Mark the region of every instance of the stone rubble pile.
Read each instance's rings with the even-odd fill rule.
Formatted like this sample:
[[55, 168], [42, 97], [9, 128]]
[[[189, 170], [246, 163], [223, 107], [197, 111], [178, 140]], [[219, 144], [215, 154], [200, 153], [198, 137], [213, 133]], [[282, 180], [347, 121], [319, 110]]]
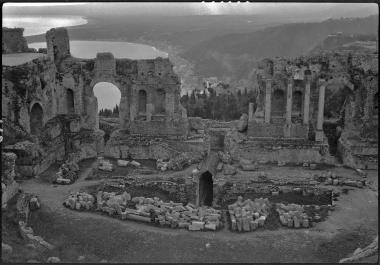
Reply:
[[95, 203], [95, 199], [92, 195], [85, 192], [77, 192], [75, 193], [71, 193], [68, 198], [64, 201], [64, 206], [65, 206], [74, 210], [88, 210], [92, 209]]
[[174, 171], [182, 170], [186, 167], [192, 164], [197, 163], [201, 161], [203, 157], [203, 154], [198, 152], [184, 152], [180, 154], [179, 155], [172, 158], [168, 161], [164, 161], [163, 159], [157, 159], [156, 165], [158, 169], [162, 171], [171, 170], [176, 170]]
[[208, 207], [197, 207], [191, 204], [185, 206], [181, 203], [168, 202], [164, 202], [157, 197], [152, 198], [138, 197], [132, 198], [130, 194], [126, 192], [119, 194], [115, 192], [107, 192], [99, 191], [96, 196], [96, 200], [92, 195], [83, 192], [79, 192], [72, 194], [65, 200], [64, 205], [74, 210], [88, 210], [93, 209], [96, 201], [96, 210], [104, 212], [111, 216], [116, 216], [124, 220], [132, 220], [161, 225], [173, 228], [184, 228], [191, 231], [212, 230], [214, 231], [222, 227], [221, 216], [221, 211]]
[[112, 172], [113, 170], [113, 166], [111, 162], [107, 160], [106, 160], [102, 157], [98, 157], [98, 169], [104, 171]]
[[364, 180], [354, 180], [342, 177], [343, 176], [338, 176], [334, 173], [330, 171], [326, 172], [328, 173], [316, 174], [314, 176], [314, 180], [323, 183], [327, 185], [335, 185], [335, 186], [339, 185], [343, 185], [361, 188], [366, 185], [366, 181]]
[[63, 163], [56, 174], [56, 178], [53, 183], [62, 184], [71, 184], [77, 180], [78, 178], [79, 168], [78, 164], [74, 161], [67, 160], [65, 163]]
[[243, 201], [243, 199], [240, 195], [237, 200], [234, 204], [228, 206], [229, 213], [231, 222], [231, 227], [232, 231], [247, 232], [251, 231], [255, 231], [259, 227], [264, 226], [266, 220], [269, 214], [271, 204], [267, 198], [258, 198], [253, 201], [249, 199]]
[[276, 206], [276, 211], [278, 212], [281, 224], [290, 228], [308, 228], [310, 225], [311, 218], [305, 213], [303, 205], [294, 204], [290, 204], [286, 205], [282, 203], [277, 203]]
[[162, 171], [166, 171], [168, 169], [169, 161], [163, 161], [163, 159], [157, 159], [156, 165], [157, 169], [158, 169]]

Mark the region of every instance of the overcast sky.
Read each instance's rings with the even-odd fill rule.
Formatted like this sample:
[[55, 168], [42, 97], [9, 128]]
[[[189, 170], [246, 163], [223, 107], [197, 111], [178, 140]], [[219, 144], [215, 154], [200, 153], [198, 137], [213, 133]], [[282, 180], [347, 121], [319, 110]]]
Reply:
[[5, 3], [3, 7], [3, 15], [9, 15], [15, 12], [30, 13], [34, 13], [40, 11], [46, 12], [48, 10], [55, 13], [60, 11], [64, 12], [69, 10], [75, 13], [84, 13], [81, 15], [111, 14], [116, 15], [124, 14], [135, 15], [142, 14], [151, 15], [155, 14], [160, 15], [210, 15], [239, 14], [245, 15], [266, 14], [275, 14], [283, 16], [301, 15], [308, 16], [309, 14], [313, 15], [344, 16], [355, 16], [355, 12], [360, 16], [374, 14], [378, 14], [378, 6], [374, 3], [277, 3], [254, 3], [248, 2], [232, 3], [212, 2], [156, 3], [152, 2], [144, 3], [139, 2], [125, 3], [94, 2], [92, 3]]

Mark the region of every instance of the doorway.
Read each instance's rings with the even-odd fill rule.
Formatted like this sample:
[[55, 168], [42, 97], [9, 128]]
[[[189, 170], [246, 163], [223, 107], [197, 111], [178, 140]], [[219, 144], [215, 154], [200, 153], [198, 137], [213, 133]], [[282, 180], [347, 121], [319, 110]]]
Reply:
[[199, 181], [199, 206], [210, 206], [212, 205], [213, 197], [213, 185], [212, 174], [207, 171], [201, 175]]

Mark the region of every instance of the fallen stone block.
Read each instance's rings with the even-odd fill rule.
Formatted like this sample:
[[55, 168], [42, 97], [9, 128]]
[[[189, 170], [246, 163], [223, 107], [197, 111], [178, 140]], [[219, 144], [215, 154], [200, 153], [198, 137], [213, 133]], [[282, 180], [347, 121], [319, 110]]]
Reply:
[[189, 226], [189, 230], [194, 231], [199, 230], [203, 230], [204, 228], [205, 223], [200, 221], [192, 221], [191, 225]]
[[47, 263], [58, 263], [62, 261], [57, 257], [50, 257], [47, 259]]
[[124, 167], [128, 166], [129, 162], [130, 161], [122, 160], [117, 160], [117, 165], [121, 167]]
[[264, 225], [266, 218], [265, 216], [261, 216], [257, 219], [259, 226], [263, 227], [261, 226], [265, 226]]
[[293, 219], [294, 226], [295, 228], [299, 228], [300, 226], [300, 222], [298, 218], [296, 217], [298, 216], [294, 216]]
[[216, 223], [209, 223], [205, 224], [205, 229], [210, 230], [211, 230], [215, 231], [217, 227]]
[[136, 167], [140, 167], [142, 165], [138, 162], [133, 160], [134, 161], [129, 162], [129, 164]]
[[188, 229], [190, 224], [191, 223], [185, 222], [179, 222], [178, 225], [179, 228], [183, 228]]
[[289, 228], [293, 228], [293, 220], [294, 219], [290, 218], [289, 217], [287, 225]]
[[250, 226], [249, 219], [247, 218], [243, 218], [243, 231], [249, 232], [250, 230]]
[[58, 184], [70, 184], [71, 182], [71, 180], [70, 179], [62, 178], [57, 178], [55, 182]]
[[127, 219], [136, 221], [140, 221], [148, 223], [151, 223], [151, 219], [150, 217], [146, 217], [138, 215], [132, 214], [128, 214], [127, 217]]

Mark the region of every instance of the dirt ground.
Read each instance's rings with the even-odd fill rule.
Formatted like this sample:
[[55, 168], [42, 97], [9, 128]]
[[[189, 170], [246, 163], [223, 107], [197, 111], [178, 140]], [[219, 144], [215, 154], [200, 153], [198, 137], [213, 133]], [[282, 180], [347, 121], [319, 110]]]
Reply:
[[[124, 221], [95, 213], [73, 211], [64, 207], [62, 203], [69, 193], [98, 183], [99, 180], [84, 181], [90, 169], [82, 170], [80, 178], [74, 184], [59, 186], [37, 179], [32, 179], [21, 183], [24, 191], [39, 194], [42, 204], [41, 209], [33, 213], [31, 220], [31, 225], [37, 235], [56, 246], [53, 254], [57, 256], [64, 262], [78, 262], [78, 256], [85, 256], [84, 262], [99, 262], [103, 260], [110, 262], [248, 262], [258, 263], [287, 262], [326, 262], [333, 263], [349, 255], [358, 247], [362, 248], [371, 243], [378, 232], [378, 203], [377, 192], [368, 188], [351, 190], [346, 194], [342, 194], [336, 202], [336, 209], [326, 220], [309, 229], [292, 229], [282, 228], [275, 230], [264, 230], [247, 233], [232, 233], [226, 227], [221, 231], [215, 232], [192, 232], [184, 230], [157, 227], [130, 221]], [[373, 173], [368, 177], [377, 182], [377, 172]], [[373, 262], [377, 259], [372, 257], [368, 262]]]

